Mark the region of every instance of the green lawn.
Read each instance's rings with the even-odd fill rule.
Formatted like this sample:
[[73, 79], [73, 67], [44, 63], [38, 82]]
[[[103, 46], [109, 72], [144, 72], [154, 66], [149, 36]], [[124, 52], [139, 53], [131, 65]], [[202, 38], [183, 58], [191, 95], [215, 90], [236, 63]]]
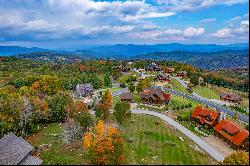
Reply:
[[148, 106], [138, 104], [137, 109], [143, 109], [141, 108], [151, 110], [159, 112], [163, 112], [166, 111], [166, 107], [162, 108], [162, 109]]
[[175, 108], [177, 107], [181, 107], [183, 105], [188, 105], [190, 102], [192, 106], [190, 109], [194, 109], [198, 104], [199, 106], [199, 103], [189, 99], [185, 98], [175, 95], [172, 94], [171, 97], [171, 101], [169, 105], [169, 107]]
[[[170, 128], [163, 122], [159, 119], [149, 116], [136, 115], [132, 115], [132, 117], [127, 125], [121, 128], [122, 135], [125, 141], [125, 149], [126, 163], [129, 164], [217, 164], [214, 160], [209, 157], [206, 153], [202, 153], [198, 151], [191, 148], [190, 145], [194, 146], [194, 143], [186, 137], [181, 133]], [[42, 144], [51, 144], [53, 145], [41, 153], [40, 157], [43, 161], [43, 165], [54, 164], [62, 165], [63, 164], [67, 165], [72, 164], [87, 164], [84, 160], [84, 152], [82, 148], [81, 142], [78, 142], [70, 144], [63, 144], [60, 137], [51, 135], [52, 134], [60, 134], [62, 128], [58, 123], [54, 123], [45, 128], [32, 136], [28, 140], [33, 146], [37, 145], [38, 146]], [[184, 143], [179, 139], [180, 135], [184, 139]], [[158, 125], [154, 124], [159, 121]]]
[[[194, 146], [194, 143], [186, 137], [181, 133], [172, 129], [159, 119], [149, 116], [137, 115], [133, 115], [130, 123], [123, 128], [123, 133], [125, 140], [130, 140], [126, 142], [126, 156], [128, 164], [164, 164], [168, 164], [179, 165], [188, 164], [192, 165], [197, 164], [205, 164], [209, 165], [213, 164], [217, 164], [214, 160], [205, 153], [200, 152], [191, 148], [190, 145]], [[180, 135], [184, 139], [184, 143], [179, 139]], [[156, 121], [161, 123], [158, 125], [155, 124]]]
[[219, 94], [211, 88], [207, 87], [199, 86], [197, 86], [193, 88], [193, 91], [199, 95], [206, 98], [213, 99], [219, 99]]
[[186, 89], [175, 79], [173, 78], [171, 78], [171, 83], [174, 90], [177, 90], [184, 93], [187, 93]]
[[28, 141], [34, 146], [38, 146], [42, 144], [51, 144], [53, 145], [46, 150], [41, 153], [40, 157], [43, 161], [42, 165], [51, 165], [49, 164], [58, 165], [81, 164], [86, 164], [83, 159], [83, 150], [81, 146], [81, 142], [77, 142], [73, 144], [64, 144], [59, 136], [54, 136], [50, 134], [60, 134], [62, 129], [62, 127], [57, 123], [53, 123], [48, 126], [41, 131], [35, 134], [28, 138]]

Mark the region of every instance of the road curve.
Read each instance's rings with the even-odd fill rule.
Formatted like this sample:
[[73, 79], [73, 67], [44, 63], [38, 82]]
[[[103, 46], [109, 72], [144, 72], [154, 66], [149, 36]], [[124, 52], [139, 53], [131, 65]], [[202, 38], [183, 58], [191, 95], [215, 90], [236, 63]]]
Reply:
[[148, 111], [144, 110], [135, 109], [130, 111], [134, 114], [144, 114], [151, 115], [157, 117], [161, 119], [167, 123], [171, 125], [177, 129], [193, 141], [205, 151], [213, 158], [218, 161], [221, 161], [226, 157], [210, 145], [208, 144], [202, 139], [180, 124], [167, 116], [163, 114], [156, 112], [152, 111]]

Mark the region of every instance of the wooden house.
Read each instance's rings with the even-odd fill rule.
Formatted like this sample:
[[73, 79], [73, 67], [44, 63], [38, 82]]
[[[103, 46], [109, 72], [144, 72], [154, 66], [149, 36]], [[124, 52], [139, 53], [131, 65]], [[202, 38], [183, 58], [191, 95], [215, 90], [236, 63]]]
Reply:
[[161, 74], [163, 73], [159, 74], [155, 77], [155, 79], [154, 80], [158, 82], [170, 82], [170, 76], [169, 75]]
[[229, 102], [236, 103], [240, 103], [242, 100], [241, 96], [238, 95], [233, 93], [220, 93], [220, 100], [223, 100]]
[[249, 141], [248, 139], [249, 133], [250, 132], [237, 124], [235, 122], [224, 119], [220, 121], [214, 128], [216, 132], [216, 136], [217, 135], [222, 139], [227, 142], [235, 148], [239, 149], [240, 148], [245, 148], [249, 147]]
[[172, 67], [168, 67], [166, 68], [165, 68], [164, 72], [168, 74], [170, 74], [174, 72], [175, 70], [176, 69]]
[[187, 72], [185, 71], [178, 71], [176, 74], [177, 77], [186, 77], [187, 76]]
[[120, 97], [121, 101], [125, 101], [130, 103], [133, 102], [133, 94], [131, 93], [124, 93], [120, 95]]
[[0, 165], [41, 165], [42, 161], [42, 160], [38, 158], [31, 155], [33, 148], [29, 143], [22, 138], [21, 137], [17, 137], [14, 133], [9, 133], [1, 138], [0, 141]]
[[146, 88], [146, 90], [145, 88], [141, 94], [140, 93], [141, 100], [143, 103], [152, 104], [160, 104], [158, 105], [168, 104], [171, 98], [171, 95], [163, 92], [161, 89], [155, 88]]
[[201, 106], [197, 106], [193, 112], [192, 113], [191, 117], [194, 119], [198, 120], [200, 124], [206, 124], [213, 127], [214, 126], [218, 123], [220, 113], [214, 110], [208, 109]]

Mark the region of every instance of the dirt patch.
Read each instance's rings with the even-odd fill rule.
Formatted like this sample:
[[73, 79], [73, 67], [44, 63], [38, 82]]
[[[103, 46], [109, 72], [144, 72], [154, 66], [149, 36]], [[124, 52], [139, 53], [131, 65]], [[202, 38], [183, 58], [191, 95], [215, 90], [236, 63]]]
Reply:
[[165, 82], [155, 82], [155, 85], [158, 86], [163, 86], [169, 84], [167, 81]]
[[217, 137], [216, 137], [212, 135], [211, 135], [207, 137], [202, 137], [202, 139], [206, 141], [209, 144], [215, 148], [220, 152], [226, 156], [232, 153], [233, 151], [232, 147], [231, 149], [230, 147], [227, 143]]

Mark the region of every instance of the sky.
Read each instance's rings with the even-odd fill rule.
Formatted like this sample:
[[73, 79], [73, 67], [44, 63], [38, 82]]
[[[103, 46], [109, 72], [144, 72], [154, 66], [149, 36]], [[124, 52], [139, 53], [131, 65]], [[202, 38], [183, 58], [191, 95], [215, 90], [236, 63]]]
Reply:
[[196, 44], [220, 44], [243, 43], [249, 42], [249, 0], [97, 0], [0, 0], [0, 45], [15, 45], [29, 47], [56, 48], [77, 48], [95, 45], [130, 44], [160, 44], [173, 43]]

